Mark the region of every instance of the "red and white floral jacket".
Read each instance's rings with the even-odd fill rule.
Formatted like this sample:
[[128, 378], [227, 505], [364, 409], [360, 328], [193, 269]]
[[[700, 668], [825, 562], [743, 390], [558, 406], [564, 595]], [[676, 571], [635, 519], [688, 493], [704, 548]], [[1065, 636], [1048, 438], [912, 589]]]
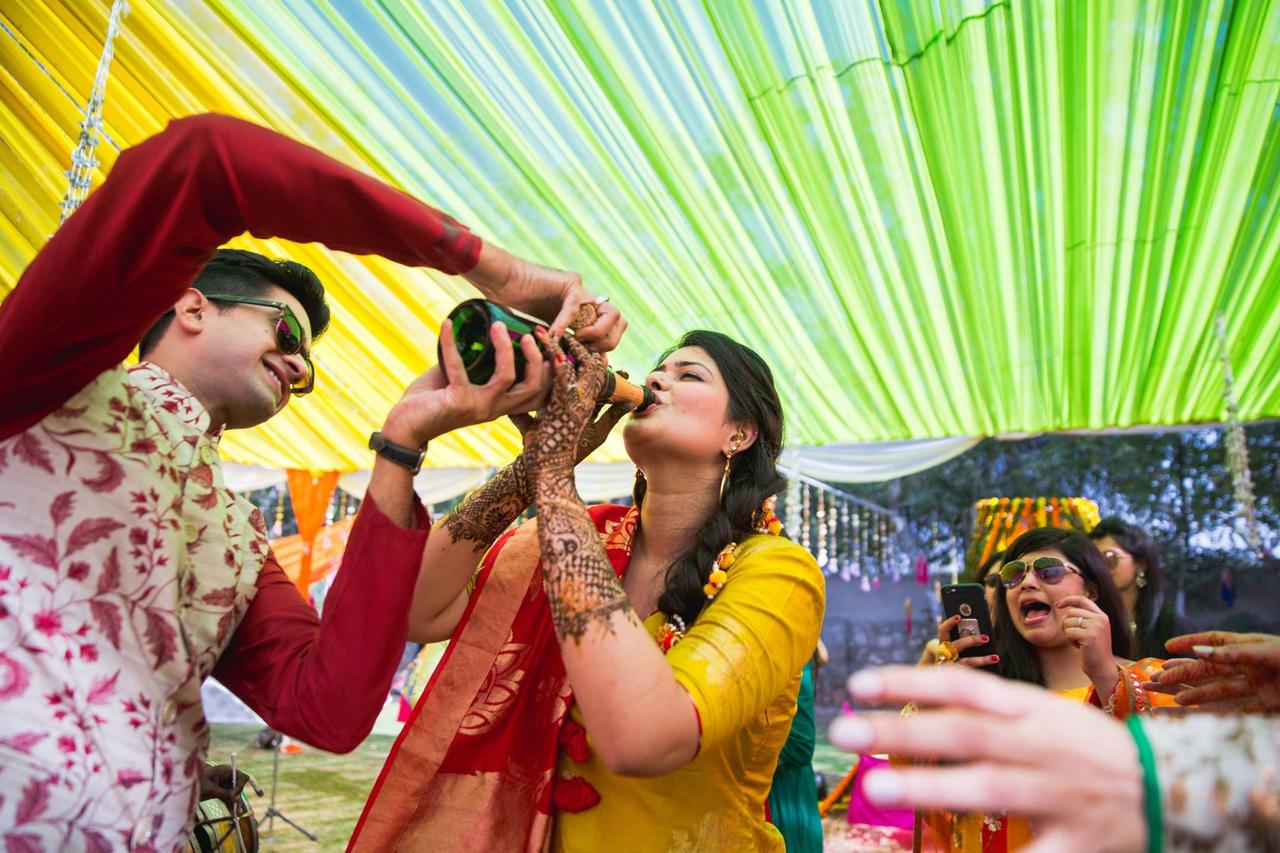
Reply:
[[171, 849], [185, 840], [209, 737], [199, 691], [250, 602], [268, 549], [263, 519], [253, 504], [224, 487], [216, 434], [207, 431], [209, 417], [193, 396], [157, 365], [144, 364], [107, 371], [40, 423], [0, 443], [0, 470], [6, 483], [0, 506], [0, 780], [7, 795], [0, 803], [0, 824], [50, 849]]

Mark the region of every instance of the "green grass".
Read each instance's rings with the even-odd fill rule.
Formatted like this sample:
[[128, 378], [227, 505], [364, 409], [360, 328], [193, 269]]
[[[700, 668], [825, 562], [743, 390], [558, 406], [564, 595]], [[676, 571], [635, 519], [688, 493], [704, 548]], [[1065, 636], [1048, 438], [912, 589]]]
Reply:
[[[269, 833], [264, 822], [260, 827], [261, 849], [276, 851], [338, 851], [344, 849], [365, 801], [394, 741], [392, 736], [371, 735], [353, 753], [338, 755], [305, 746], [301, 754], [281, 753], [276, 808], [317, 836], [319, 842], [313, 843], [277, 819]], [[213, 724], [210, 760], [220, 764], [229, 763], [229, 752], [236, 752], [238, 768], [250, 774], [264, 791], [264, 797], [248, 796], [256, 817], [262, 822], [270, 801], [273, 752], [255, 748], [251, 745], [259, 730], [253, 725]]]
[[[353, 753], [338, 755], [307, 747], [299, 754], [281, 753], [276, 808], [318, 837], [318, 843], [313, 843], [277, 819], [269, 834], [264, 823], [260, 826], [261, 849], [272, 851], [339, 851], [344, 849], [370, 791], [394, 741], [393, 736], [372, 734]], [[250, 774], [264, 791], [264, 796], [259, 798], [250, 793], [250, 802], [259, 821], [263, 821], [271, 796], [272, 752], [256, 749], [251, 745], [259, 730], [253, 725], [213, 724], [210, 760], [220, 764], [229, 763], [229, 752], [236, 752], [238, 768]], [[830, 784], [835, 784], [851, 767], [851, 757], [825, 742], [826, 725], [818, 728], [814, 762], [815, 769], [825, 774]]]

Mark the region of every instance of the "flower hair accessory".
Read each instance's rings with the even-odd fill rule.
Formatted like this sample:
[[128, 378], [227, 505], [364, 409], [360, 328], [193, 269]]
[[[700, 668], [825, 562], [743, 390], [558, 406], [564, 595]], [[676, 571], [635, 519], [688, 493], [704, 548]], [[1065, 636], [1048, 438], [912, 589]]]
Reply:
[[664, 654], [677, 642], [683, 638], [686, 628], [683, 618], [677, 614], [671, 616], [660, 628], [656, 639]]
[[775, 511], [777, 497], [772, 495], [764, 500], [760, 511], [757, 517], [758, 523], [754, 529], [759, 533], [777, 536], [781, 534], [783, 526]]
[[703, 590], [708, 600], [714, 599], [727, 580], [727, 572], [735, 560], [734, 551], [737, 546], [737, 542], [730, 542], [721, 550], [716, 559], [709, 574], [708, 581], [704, 586]]

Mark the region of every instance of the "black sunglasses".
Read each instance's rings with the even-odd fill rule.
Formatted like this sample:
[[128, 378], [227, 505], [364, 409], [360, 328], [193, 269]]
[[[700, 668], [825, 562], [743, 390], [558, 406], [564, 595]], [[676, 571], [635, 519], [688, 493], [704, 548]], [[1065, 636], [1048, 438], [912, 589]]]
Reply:
[[1032, 571], [1037, 579], [1047, 585], [1055, 585], [1061, 582], [1069, 572], [1083, 576], [1080, 570], [1056, 557], [1040, 557], [1028, 564], [1026, 560], [1015, 560], [1005, 563], [998, 574], [1004, 589], [1016, 589], [1023, 581], [1028, 570]]
[[277, 347], [283, 355], [300, 355], [308, 370], [304, 384], [290, 386], [291, 393], [295, 396], [303, 396], [312, 392], [314, 388], [315, 374], [314, 366], [308, 354], [303, 351], [303, 341], [304, 335], [302, 325], [290, 306], [281, 302], [228, 294], [204, 294], [206, 299], [226, 303], [253, 305], [274, 308], [282, 313], [275, 327]]

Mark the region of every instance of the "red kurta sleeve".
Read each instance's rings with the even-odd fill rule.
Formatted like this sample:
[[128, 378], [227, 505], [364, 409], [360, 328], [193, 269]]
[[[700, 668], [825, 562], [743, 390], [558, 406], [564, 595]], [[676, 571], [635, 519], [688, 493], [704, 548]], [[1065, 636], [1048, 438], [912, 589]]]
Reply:
[[0, 440], [32, 426], [106, 369], [124, 360], [149, 326], [174, 303], [220, 244], [246, 231], [260, 238], [279, 237], [299, 242], [320, 242], [332, 248], [358, 254], [377, 254], [406, 265], [429, 266], [450, 273], [466, 272], [477, 263], [481, 241], [449, 217], [403, 193], [303, 145], [264, 128], [226, 116], [204, 115], [173, 121], [167, 129], [121, 154], [107, 179], [59, 229], [24, 272], [13, 292], [0, 305]]
[[259, 576], [256, 595], [212, 674], [275, 729], [329, 751], [346, 752], [355, 748], [369, 733], [386, 698], [407, 638], [409, 604], [431, 522], [419, 503], [417, 529], [404, 529], [387, 518], [367, 496], [352, 527], [340, 568], [325, 601], [323, 618], [308, 604], [271, 555]]

